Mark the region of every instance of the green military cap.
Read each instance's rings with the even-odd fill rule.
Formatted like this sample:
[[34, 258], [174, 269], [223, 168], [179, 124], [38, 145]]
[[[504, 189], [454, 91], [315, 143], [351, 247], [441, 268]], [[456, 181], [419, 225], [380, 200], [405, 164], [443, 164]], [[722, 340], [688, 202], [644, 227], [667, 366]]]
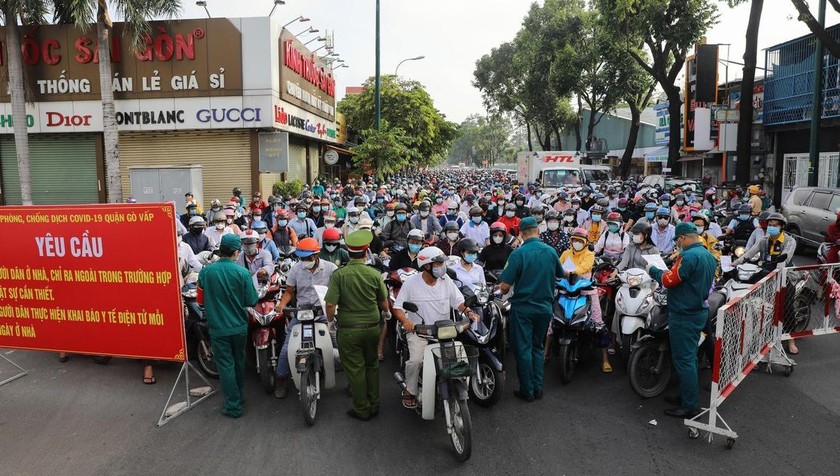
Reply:
[[373, 238], [373, 233], [369, 230], [358, 230], [348, 235], [345, 241], [349, 251], [354, 252], [361, 252], [367, 250]]
[[220, 248], [228, 252], [241, 250], [242, 246], [241, 240], [239, 236], [235, 234], [231, 233], [232, 234], [227, 234], [222, 237], [220, 245]]
[[538, 224], [535, 218], [529, 216], [522, 219], [520, 223], [520, 231], [524, 231], [526, 230], [538, 228]]
[[692, 222], [682, 222], [676, 225], [675, 232], [675, 238], [686, 235], [692, 235], [698, 233], [696, 225]]

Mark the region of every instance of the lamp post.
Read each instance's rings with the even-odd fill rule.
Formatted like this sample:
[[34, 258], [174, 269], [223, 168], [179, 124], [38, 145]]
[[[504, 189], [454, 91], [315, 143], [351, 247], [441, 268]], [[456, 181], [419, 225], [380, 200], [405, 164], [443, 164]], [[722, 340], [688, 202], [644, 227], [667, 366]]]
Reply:
[[377, 131], [381, 131], [381, 85], [380, 62], [380, 0], [376, 0], [375, 19], [375, 33], [376, 37], [375, 42], [375, 127]]
[[[277, 7], [278, 6], [286, 5], [284, 0], [274, 0], [274, 5], [271, 11], [270, 10], [269, 17], [271, 17]], [[308, 21], [308, 19], [306, 20], [300, 20], [303, 21]], [[284, 27], [286, 26], [288, 25], [284, 25]]]
[[211, 18], [211, 16], [207, 7], [207, 1], [205, 0], [199, 0], [195, 2], [197, 6], [199, 6], [203, 7], [206, 13], [208, 18]]
[[[310, 20], [311, 19], [301, 16], [300, 16], [295, 19], [283, 25], [282, 28], [285, 28], [290, 25], [294, 23], [299, 21], [302, 22], [309, 22]], [[275, 3], [275, 7], [276, 9], [276, 5]], [[273, 13], [274, 9], [272, 9]]]
[[[818, 186], [820, 161], [819, 154], [819, 138], [820, 134], [819, 127], [822, 111], [822, 81], [824, 64], [823, 43], [818, 40], [815, 45], [813, 85], [810, 132], [809, 159], [810, 163], [808, 181], [808, 186]], [[826, 4], [826, 0], [819, 0], [818, 21], [821, 26], [825, 26]]]
[[404, 62], [411, 61], [415, 61], [425, 59], [425, 56], [421, 55], [419, 56], [414, 57], [410, 58], [407, 58], [401, 61], [398, 64], [395, 70], [395, 76], [398, 76], [398, 72], [399, 68]]

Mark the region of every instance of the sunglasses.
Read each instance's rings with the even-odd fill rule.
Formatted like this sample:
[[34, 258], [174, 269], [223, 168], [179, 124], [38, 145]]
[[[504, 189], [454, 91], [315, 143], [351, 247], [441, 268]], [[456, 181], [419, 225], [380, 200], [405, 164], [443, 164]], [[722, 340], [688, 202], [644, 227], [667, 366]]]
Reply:
[[309, 262], [311, 262], [315, 260], [317, 256], [317, 254], [312, 254], [311, 256], [305, 257], [300, 258], [300, 261]]

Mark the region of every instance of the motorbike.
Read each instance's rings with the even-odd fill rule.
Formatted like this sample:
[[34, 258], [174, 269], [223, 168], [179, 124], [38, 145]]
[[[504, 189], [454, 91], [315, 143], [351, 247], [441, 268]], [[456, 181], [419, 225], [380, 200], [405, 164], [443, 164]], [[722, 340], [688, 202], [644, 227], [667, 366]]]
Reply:
[[[430, 341], [424, 351], [423, 362], [419, 382], [416, 410], [424, 420], [434, 420], [436, 412], [442, 406], [451, 446], [458, 460], [462, 462], [470, 459], [472, 447], [472, 424], [468, 405], [469, 395], [469, 382], [476, 372], [478, 353], [477, 349], [463, 344], [457, 340], [458, 336], [470, 328], [471, 321], [465, 317], [456, 322], [450, 319], [441, 320], [429, 325], [423, 324], [415, 326], [414, 333]], [[395, 381], [403, 390], [407, 389], [403, 367], [394, 376]], [[403, 309], [417, 314], [418, 306], [411, 302], [403, 302]], [[408, 354], [408, 347], [404, 346], [403, 352]]]
[[491, 299], [491, 289], [486, 285], [478, 283], [472, 286], [459, 287], [465, 299], [465, 305], [473, 310], [480, 316], [480, 320], [472, 324], [469, 329], [459, 335], [459, 341], [465, 345], [477, 348], [479, 352], [477, 374], [470, 382], [470, 398], [480, 406], [489, 407], [497, 403], [501, 397], [505, 381], [504, 362], [505, 351], [504, 344], [504, 329], [501, 314], [501, 310], [495, 301]]
[[[320, 306], [301, 306], [296, 308], [288, 307], [284, 310], [297, 320], [298, 324], [289, 330], [290, 338], [288, 349], [288, 360], [293, 367], [292, 377], [295, 385], [299, 391], [299, 398], [304, 421], [310, 426], [314, 425], [322, 388], [329, 389], [335, 387], [335, 354], [331, 337], [327, 323], [315, 322], [323, 314]], [[320, 383], [323, 376], [323, 387]]]
[[668, 326], [667, 291], [663, 286], [654, 290], [652, 296], [653, 304], [647, 317], [646, 329], [632, 346], [629, 359], [628, 370], [631, 388], [642, 398], [650, 398], [660, 395], [666, 388], [672, 372]]
[[556, 281], [557, 297], [553, 304], [553, 313], [551, 325], [552, 333], [552, 351], [559, 360], [561, 382], [565, 384], [570, 383], [574, 375], [577, 363], [581, 358], [585, 351], [594, 349], [595, 333], [595, 326], [591, 319], [591, 306], [588, 297], [580, 293], [593, 289], [593, 284], [591, 280], [581, 278], [575, 275]]
[[277, 366], [279, 350], [285, 337], [284, 333], [285, 323], [282, 317], [277, 311], [276, 307], [282, 292], [280, 275], [275, 271], [271, 276], [258, 282], [258, 303], [253, 307], [248, 308], [250, 332], [253, 347], [255, 352], [256, 368], [260, 378], [262, 387], [266, 393], [271, 393], [274, 389], [276, 364]]
[[[389, 304], [389, 309], [392, 309], [403, 283], [412, 276], [418, 273], [417, 269], [407, 267], [381, 274], [388, 290]], [[386, 320], [387, 333], [389, 344], [399, 359], [403, 354], [402, 349], [406, 343], [399, 339], [398, 333], [396, 329], [396, 319], [391, 319], [389, 313]], [[404, 361], [400, 360], [400, 366], [404, 365]]]
[[617, 292], [620, 285], [620, 279], [614, 276], [615, 269], [621, 259], [605, 255], [596, 258], [592, 273], [593, 283], [597, 291], [601, 309], [605, 324], [609, 330], [613, 328], [613, 320], [616, 316], [615, 309], [615, 301]]
[[620, 343], [624, 357], [629, 362], [630, 353], [633, 345], [645, 330], [647, 318], [654, 304], [654, 291], [659, 287], [657, 282], [651, 278], [645, 270], [638, 268], [631, 268], [619, 274], [621, 285], [616, 294], [615, 303], [615, 319], [618, 319], [618, 324], [620, 339]]
[[197, 303], [197, 273], [191, 273], [186, 278], [181, 291], [184, 308], [184, 322], [186, 334], [188, 356], [195, 358], [200, 371], [209, 378], [219, 379], [219, 374], [211, 347], [211, 342], [203, 307]]

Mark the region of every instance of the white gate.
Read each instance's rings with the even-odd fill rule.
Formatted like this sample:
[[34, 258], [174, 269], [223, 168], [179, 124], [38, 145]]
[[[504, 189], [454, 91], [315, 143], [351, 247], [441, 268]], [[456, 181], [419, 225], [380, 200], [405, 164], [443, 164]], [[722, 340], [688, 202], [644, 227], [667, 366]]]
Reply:
[[838, 180], [839, 176], [838, 171], [840, 167], [840, 155], [836, 152], [825, 152], [820, 153], [819, 176], [818, 186], [830, 188], [839, 188]]
[[794, 154], [784, 154], [782, 185], [782, 203], [785, 203], [789, 194], [793, 188], [808, 186], [809, 153], [796, 153]]

